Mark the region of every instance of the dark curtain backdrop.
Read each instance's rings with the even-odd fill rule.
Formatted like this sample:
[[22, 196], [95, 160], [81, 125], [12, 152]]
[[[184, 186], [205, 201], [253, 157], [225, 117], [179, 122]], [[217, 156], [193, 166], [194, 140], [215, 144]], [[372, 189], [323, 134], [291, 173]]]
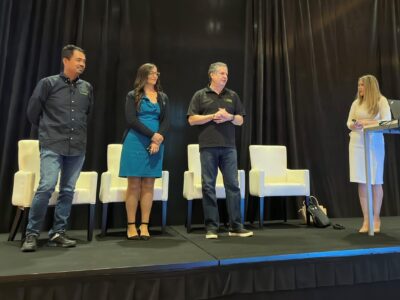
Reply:
[[[289, 167], [310, 169], [311, 190], [328, 208], [329, 215], [335, 217], [361, 216], [357, 193], [357, 184], [349, 184], [348, 157], [348, 131], [346, 124], [350, 106], [356, 95], [358, 78], [365, 74], [374, 74], [379, 80], [382, 93], [389, 98], [399, 98], [399, 1], [348, 0], [295, 1], [287, 0], [266, 1], [256, 0], [247, 2], [246, 19], [245, 69], [243, 98], [249, 114], [242, 132], [241, 153], [246, 155], [240, 162], [245, 165], [248, 160], [246, 151], [249, 144], [281, 144], [287, 146]], [[383, 215], [399, 215], [399, 210], [399, 137], [386, 135], [386, 152]], [[292, 213], [298, 208], [292, 204]]]
[[[106, 148], [109, 143], [119, 143], [125, 127], [124, 110], [125, 95], [131, 89], [138, 66], [149, 61], [157, 64], [161, 72], [161, 82], [171, 101], [171, 129], [167, 137], [164, 168], [170, 171], [170, 188], [168, 208], [168, 224], [184, 224], [187, 205], [182, 196], [183, 173], [187, 167], [186, 144], [197, 142], [196, 129], [187, 126], [186, 109], [193, 93], [207, 84], [207, 69], [210, 62], [223, 61], [229, 65], [230, 76], [228, 86], [238, 92], [244, 103], [247, 113], [244, 126], [237, 134], [240, 168], [249, 170], [248, 145], [253, 144], [278, 144], [287, 146], [289, 168], [310, 168], [312, 194], [316, 195], [327, 208], [331, 217], [353, 217], [361, 215], [355, 185], [349, 183], [348, 168], [348, 130], [345, 125], [349, 108], [355, 96], [358, 77], [367, 73], [377, 75], [383, 94], [389, 98], [400, 98], [399, 48], [400, 2], [392, 0], [252, 0], [210, 0], [206, 1], [164, 0], [137, 1], [127, 0], [31, 0], [2, 0], [0, 7], [0, 232], [8, 232], [14, 212], [11, 202], [13, 175], [17, 169], [17, 140], [36, 136], [24, 115], [29, 97], [39, 79], [60, 72], [60, 50], [66, 43], [75, 43], [87, 50], [87, 71], [82, 77], [93, 84], [95, 91], [95, 108], [89, 128], [89, 140], [85, 170], [96, 170], [99, 174], [106, 170]], [[383, 215], [400, 215], [398, 157], [399, 137], [387, 135]], [[74, 207], [71, 218], [72, 229], [85, 227], [86, 211]], [[111, 226], [124, 226], [125, 217], [123, 205], [115, 205], [112, 210]], [[268, 201], [267, 209], [269, 218], [281, 218], [279, 199]], [[290, 201], [289, 217], [295, 217], [298, 201]], [[202, 223], [201, 208], [197, 205], [195, 222]], [[153, 212], [154, 225], [158, 222], [159, 210], [156, 203]], [[249, 218], [252, 218], [253, 199], [249, 198]]]

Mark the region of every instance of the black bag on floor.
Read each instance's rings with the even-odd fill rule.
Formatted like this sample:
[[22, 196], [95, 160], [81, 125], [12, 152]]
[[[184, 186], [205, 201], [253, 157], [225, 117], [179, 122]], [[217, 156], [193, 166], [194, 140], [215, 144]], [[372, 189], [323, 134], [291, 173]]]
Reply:
[[312, 196], [310, 196], [309, 203], [307, 210], [310, 214], [313, 220], [314, 226], [317, 227], [323, 228], [328, 226], [332, 224], [331, 223], [328, 217], [320, 207], [316, 198]]

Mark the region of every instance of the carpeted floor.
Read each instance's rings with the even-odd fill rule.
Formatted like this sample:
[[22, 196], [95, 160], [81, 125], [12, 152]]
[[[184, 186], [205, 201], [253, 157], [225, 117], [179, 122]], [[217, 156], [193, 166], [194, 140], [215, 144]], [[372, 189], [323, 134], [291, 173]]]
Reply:
[[[359, 234], [358, 229], [361, 223], [361, 219], [333, 219], [332, 222], [344, 225], [345, 230], [336, 230], [331, 227], [322, 229], [301, 225], [299, 220], [292, 220], [286, 223], [276, 222], [266, 224], [262, 230], [248, 225], [247, 227], [254, 230], [254, 236], [249, 238], [228, 237], [227, 230], [221, 230], [218, 240], [205, 240], [204, 229], [200, 226], [187, 235], [185, 226], [168, 226], [166, 234], [161, 235], [157, 227], [151, 231], [153, 237], [148, 241], [127, 241], [123, 230], [113, 230], [105, 237], [96, 236], [90, 243], [85, 240], [86, 231], [70, 231], [68, 235], [78, 241], [78, 247], [70, 249], [50, 248], [46, 246], [46, 236], [43, 232], [38, 251], [33, 253], [23, 253], [19, 251], [20, 241], [7, 242], [7, 234], [0, 235], [0, 277], [16, 276], [70, 272], [102, 272], [116, 270], [130, 272], [140, 272], [148, 270], [170, 270], [189, 269], [258, 260], [265, 261], [271, 258], [278, 260], [319, 257], [320, 255], [331, 256], [370, 254], [380, 250], [390, 252], [400, 252], [400, 217], [387, 217], [382, 219], [382, 232], [372, 237], [365, 234]], [[358, 250], [349, 254], [345, 251]]]

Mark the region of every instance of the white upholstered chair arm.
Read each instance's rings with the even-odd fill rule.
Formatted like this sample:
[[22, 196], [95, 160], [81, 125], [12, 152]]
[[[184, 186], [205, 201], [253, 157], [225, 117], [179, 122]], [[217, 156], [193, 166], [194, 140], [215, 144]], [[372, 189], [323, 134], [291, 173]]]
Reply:
[[263, 170], [255, 169], [251, 169], [249, 173], [249, 191], [251, 195], [255, 196], [264, 197], [263, 193], [265, 178], [265, 173]]
[[167, 171], [162, 171], [162, 201], [166, 201], [168, 200], [168, 196], [169, 180], [169, 172]]
[[288, 182], [292, 182], [296, 183], [303, 184], [306, 186], [306, 196], [309, 196], [310, 194], [310, 185], [309, 174], [309, 170], [305, 169], [303, 170], [294, 170], [288, 169], [287, 172], [287, 178]]
[[295, 170], [287, 169], [287, 181], [289, 182], [302, 183], [300, 184], [307, 182], [309, 175], [309, 171], [307, 170]]
[[76, 188], [81, 188], [88, 189], [90, 192], [90, 203], [92, 204], [96, 204], [97, 182], [98, 173], [94, 171], [87, 171], [85, 172], [81, 172], [77, 182], [76, 184]]
[[15, 206], [26, 207], [30, 207], [32, 202], [33, 196], [35, 177], [35, 173], [27, 171], [17, 171], [14, 176], [14, 181], [12, 199], [12, 204]]
[[241, 197], [241, 199], [244, 199], [245, 197], [245, 174], [244, 170], [238, 170], [238, 179], [240, 191]]
[[184, 175], [183, 195], [187, 200], [193, 200], [194, 188], [194, 172], [190, 171], [186, 171], [185, 170]]
[[100, 202], [104, 202], [106, 203], [111, 202], [110, 197], [111, 185], [112, 177], [112, 173], [108, 171], [102, 173], [101, 178], [100, 191], [99, 196]]

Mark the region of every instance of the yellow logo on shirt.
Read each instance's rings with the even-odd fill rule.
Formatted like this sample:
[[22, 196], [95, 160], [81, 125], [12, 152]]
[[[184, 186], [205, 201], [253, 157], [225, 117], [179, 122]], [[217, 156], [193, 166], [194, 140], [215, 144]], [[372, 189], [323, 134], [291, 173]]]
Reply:
[[81, 85], [80, 87], [79, 85], [79, 90], [80, 94], [85, 95], [87, 96], [89, 93], [88, 87], [85, 85]]
[[229, 103], [233, 103], [233, 100], [228, 98], [226, 99], [224, 99], [224, 101]]

